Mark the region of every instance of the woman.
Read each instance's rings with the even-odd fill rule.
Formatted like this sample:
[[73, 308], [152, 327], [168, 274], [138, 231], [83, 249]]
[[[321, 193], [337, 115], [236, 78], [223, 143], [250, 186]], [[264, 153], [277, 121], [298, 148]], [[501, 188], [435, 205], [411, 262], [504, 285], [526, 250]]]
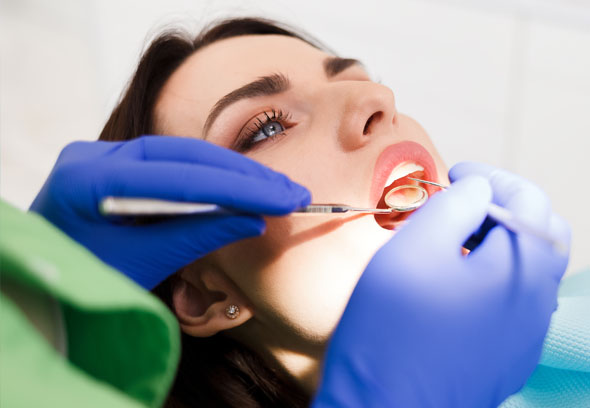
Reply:
[[[144, 55], [124, 97], [103, 129], [100, 140], [128, 140], [148, 133], [200, 138], [237, 151], [285, 174], [310, 189], [315, 202], [337, 202], [367, 207], [384, 206], [382, 194], [392, 170], [416, 173], [431, 180], [447, 183], [445, 166], [424, 130], [414, 120], [397, 112], [392, 90], [371, 80], [358, 60], [338, 58], [312, 40], [267, 21], [250, 18], [225, 21], [204, 31], [194, 40], [183, 34], [167, 33], [156, 39]], [[320, 365], [328, 338], [334, 329], [361, 274], [372, 256], [389, 238], [405, 216], [345, 215], [334, 216], [300, 215], [267, 219], [266, 235], [227, 246], [186, 267], [155, 290], [177, 315], [183, 331], [183, 359], [169, 403], [211, 406], [223, 403], [234, 406], [305, 406], [318, 384]], [[226, 309], [234, 305], [240, 309], [235, 318], [227, 319]]]
[[[419, 406], [496, 405], [521, 388], [537, 364], [556, 298], [557, 285], [567, 265], [567, 254], [558, 254], [534, 237], [495, 227], [469, 257], [462, 257], [460, 247], [483, 223], [491, 199], [546, 232], [569, 242], [569, 227], [551, 211], [547, 197], [528, 181], [485, 165], [468, 164], [452, 167], [452, 187], [429, 202], [398, 235], [396, 231], [408, 215], [294, 215], [277, 218], [309, 203], [311, 190], [315, 202], [338, 202], [367, 207], [384, 206], [384, 194], [398, 184], [409, 183], [408, 174], [448, 184], [443, 163], [420, 125], [396, 111], [392, 91], [371, 81], [358, 61], [335, 57], [313, 41], [270, 22], [257, 19], [235, 19], [218, 24], [193, 39], [184, 34], [168, 33], [157, 38], [145, 53], [126, 92], [96, 143], [74, 142], [65, 148], [31, 208], [135, 282], [148, 289], [173, 274], [155, 290], [177, 316], [183, 333], [183, 354], [177, 379], [168, 401], [170, 406], [305, 406], [318, 386], [321, 359], [330, 340], [316, 406], [382, 405]], [[239, 214], [176, 219], [149, 225], [134, 225], [99, 213], [100, 200], [112, 195], [210, 202], [238, 210]], [[140, 137], [147, 134], [163, 134], [176, 137]]]
[[[174, 274], [156, 290], [177, 316], [183, 332], [183, 358], [169, 405], [240, 406], [304, 406], [318, 385], [320, 360], [331, 337], [315, 406], [477, 406], [496, 405], [520, 389], [535, 368], [555, 305], [557, 286], [567, 264], [567, 252], [556, 251], [531, 234], [514, 234], [504, 228], [480, 229], [492, 200], [547, 234], [569, 243], [568, 225], [552, 212], [546, 195], [526, 180], [483, 164], [467, 163], [454, 166], [449, 175], [454, 182], [445, 194], [439, 194], [413, 216], [410, 224], [393, 234], [405, 217], [353, 215], [275, 217], [310, 203], [310, 189], [316, 202], [338, 202], [366, 206], [384, 206], [383, 195], [394, 185], [408, 182], [408, 173], [445, 183], [444, 167], [421, 127], [396, 111], [391, 90], [372, 82], [354, 60], [337, 58], [305, 39], [264, 20], [240, 19], [219, 24], [193, 40], [179, 34], [163, 34], [147, 50], [127, 91], [105, 127], [100, 139], [121, 142], [74, 142], [65, 148], [31, 208], [126, 276], [148, 289]], [[139, 197], [210, 202], [238, 210], [230, 215], [179, 218], [142, 226], [101, 215], [99, 204], [108, 196]], [[477, 230], [486, 239], [465, 258], [460, 247]], [[150, 132], [177, 136], [141, 137]]]

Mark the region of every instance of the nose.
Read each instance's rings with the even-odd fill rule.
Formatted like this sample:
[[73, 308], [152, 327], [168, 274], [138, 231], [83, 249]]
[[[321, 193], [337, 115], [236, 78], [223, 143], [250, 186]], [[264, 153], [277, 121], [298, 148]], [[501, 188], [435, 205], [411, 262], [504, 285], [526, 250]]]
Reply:
[[338, 96], [334, 99], [339, 110], [338, 114], [340, 118], [338, 128], [338, 138], [343, 149], [347, 151], [357, 149], [364, 146], [380, 134], [391, 131], [396, 112], [394, 94], [388, 87], [373, 82], [363, 81], [343, 81], [334, 85], [337, 89]]

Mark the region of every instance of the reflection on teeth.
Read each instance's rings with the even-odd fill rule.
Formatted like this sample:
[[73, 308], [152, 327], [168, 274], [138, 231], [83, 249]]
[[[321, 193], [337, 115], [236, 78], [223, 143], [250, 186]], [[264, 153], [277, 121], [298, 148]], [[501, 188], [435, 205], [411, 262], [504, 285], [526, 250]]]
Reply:
[[415, 163], [411, 162], [407, 162], [401, 165], [400, 165], [394, 169], [387, 180], [385, 186], [389, 186], [391, 184], [395, 181], [412, 173], [418, 171], [424, 171], [423, 167]]

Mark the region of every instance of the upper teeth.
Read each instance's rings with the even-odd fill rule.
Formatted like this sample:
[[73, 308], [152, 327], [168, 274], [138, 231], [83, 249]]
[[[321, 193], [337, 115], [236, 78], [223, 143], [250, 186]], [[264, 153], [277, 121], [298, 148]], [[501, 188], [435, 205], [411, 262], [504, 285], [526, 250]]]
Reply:
[[387, 180], [385, 186], [389, 186], [395, 181], [399, 179], [417, 171], [424, 171], [423, 167], [415, 163], [411, 162], [406, 162], [396, 167], [392, 172]]

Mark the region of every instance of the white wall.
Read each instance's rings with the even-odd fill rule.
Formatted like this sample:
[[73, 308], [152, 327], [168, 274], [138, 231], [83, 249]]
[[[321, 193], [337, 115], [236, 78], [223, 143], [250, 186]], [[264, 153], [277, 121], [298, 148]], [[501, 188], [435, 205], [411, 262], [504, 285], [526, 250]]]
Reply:
[[361, 2], [264, 0], [248, 1], [179, 0], [171, 1], [142, 0], [124, 1], [87, 0], [4, 0], [0, 5], [0, 74], [0, 192], [2, 197], [22, 208], [27, 208], [45, 179], [62, 147], [70, 141], [95, 139], [133, 69], [147, 38], [165, 23], [180, 22], [194, 28], [213, 18], [238, 14], [261, 15], [280, 19], [309, 31], [343, 55], [362, 59], [374, 74], [394, 89], [399, 109], [419, 120], [428, 130], [449, 165], [463, 159], [484, 161], [516, 171], [537, 182], [551, 195], [555, 209], [569, 220], [574, 230], [573, 253], [569, 273], [590, 264], [590, 215], [587, 210], [589, 198], [587, 176], [590, 147], [590, 2], [570, 0], [470, 1], [365, 0]]

